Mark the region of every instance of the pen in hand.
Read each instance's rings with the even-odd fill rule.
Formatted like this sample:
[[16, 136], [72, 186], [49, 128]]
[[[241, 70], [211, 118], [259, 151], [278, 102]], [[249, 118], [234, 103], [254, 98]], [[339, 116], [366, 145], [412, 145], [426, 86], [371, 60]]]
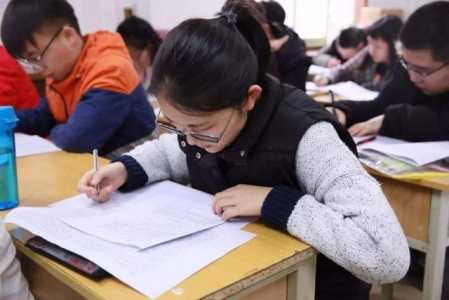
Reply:
[[330, 97], [331, 101], [332, 113], [338, 120], [338, 118], [335, 107], [335, 96], [332, 90], [329, 90]]
[[376, 136], [367, 136], [366, 138], [360, 139], [360, 140], [356, 142], [356, 146], [362, 145], [369, 142], [374, 141], [376, 138]]
[[[97, 172], [99, 168], [98, 165], [98, 151], [99, 150], [95, 149], [93, 151], [93, 167], [95, 172]], [[100, 187], [99, 184], [95, 184], [97, 185], [95, 186], [97, 195], [99, 195], [100, 191]]]

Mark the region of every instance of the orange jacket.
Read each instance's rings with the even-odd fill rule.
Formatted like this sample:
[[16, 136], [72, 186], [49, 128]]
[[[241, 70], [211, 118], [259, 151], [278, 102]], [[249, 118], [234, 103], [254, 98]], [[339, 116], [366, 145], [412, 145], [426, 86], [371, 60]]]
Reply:
[[84, 94], [89, 91], [95, 89], [105, 90], [128, 95], [132, 93], [140, 83], [138, 75], [134, 68], [133, 64], [126, 47], [120, 35], [118, 34], [105, 31], [100, 31], [89, 35], [84, 38], [85, 44], [76, 64], [68, 77], [61, 81], [57, 82], [50, 78], [47, 79], [47, 86], [46, 90], [48, 103], [53, 116], [58, 123], [65, 123], [73, 113], [78, 103]]

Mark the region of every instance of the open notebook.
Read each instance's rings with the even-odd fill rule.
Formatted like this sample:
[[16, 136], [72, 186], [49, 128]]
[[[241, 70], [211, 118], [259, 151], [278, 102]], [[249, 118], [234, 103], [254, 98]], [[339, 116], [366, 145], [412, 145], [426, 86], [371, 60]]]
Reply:
[[[449, 141], [427, 142], [421, 142], [413, 143], [381, 136], [377, 136], [374, 140], [358, 145], [360, 160], [366, 165], [382, 173], [391, 177], [417, 179], [423, 178], [449, 176], [449, 161], [445, 160], [449, 157]], [[355, 139], [356, 143], [364, 138]]]

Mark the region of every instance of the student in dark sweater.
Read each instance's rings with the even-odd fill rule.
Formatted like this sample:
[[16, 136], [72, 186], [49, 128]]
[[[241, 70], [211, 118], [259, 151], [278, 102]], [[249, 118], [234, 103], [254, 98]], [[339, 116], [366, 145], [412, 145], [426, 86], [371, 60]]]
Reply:
[[354, 27], [350, 27], [341, 31], [339, 35], [329, 46], [322, 48], [318, 54], [312, 58], [314, 64], [329, 68], [332, 68], [342, 64], [354, 56], [366, 46], [366, 35], [364, 30], [359, 28]]
[[381, 91], [391, 78], [391, 71], [392, 67], [397, 61], [396, 47], [395, 47], [403, 22], [399, 17], [393, 16], [385, 16], [374, 23], [366, 29], [368, 45], [344, 64], [331, 69], [327, 77], [321, 78], [321, 76], [317, 76], [314, 81], [319, 85], [344, 81], [353, 81], [366, 88], [373, 90]]
[[272, 51], [277, 61], [279, 74], [279, 78], [283, 83], [287, 83], [304, 90], [307, 75], [312, 59], [306, 55], [306, 47], [305, 43], [293, 29], [285, 25], [285, 20], [286, 16], [285, 11], [281, 5], [275, 1], [272, 0], [260, 2], [264, 8], [265, 12], [273, 37], [270, 42]]
[[[400, 36], [403, 46], [403, 56], [395, 71], [394, 78], [375, 100], [368, 102], [357, 102], [343, 101], [336, 104], [336, 112], [341, 123], [346, 124], [353, 135], [358, 136], [378, 134], [414, 142], [428, 141], [449, 140], [449, 1], [439, 1], [425, 5], [414, 12], [406, 22]], [[449, 252], [446, 250], [443, 284], [441, 300], [449, 300]], [[424, 260], [423, 253], [412, 251], [413, 258]], [[413, 269], [423, 269], [418, 264], [412, 264]]]
[[371, 134], [380, 134], [410, 141], [422, 141], [449, 140], [449, 7], [449, 2], [442, 1], [425, 5], [410, 16], [401, 32], [400, 39], [403, 45], [403, 57], [400, 58], [401, 64], [397, 64], [392, 81], [385, 88], [375, 100], [368, 102], [357, 102], [343, 101], [336, 104], [336, 112], [340, 121], [347, 126], [352, 134], [356, 136]]
[[154, 29], [150, 23], [143, 19], [135, 16], [130, 16], [117, 26], [117, 31], [122, 37], [127, 47], [145, 90], [148, 90], [151, 79], [153, 61], [162, 41], [162, 39]]

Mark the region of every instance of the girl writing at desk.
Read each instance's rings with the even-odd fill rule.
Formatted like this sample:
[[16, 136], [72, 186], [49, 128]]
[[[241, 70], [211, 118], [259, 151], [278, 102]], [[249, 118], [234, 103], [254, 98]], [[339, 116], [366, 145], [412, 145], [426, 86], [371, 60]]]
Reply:
[[[400, 225], [377, 183], [362, 168], [355, 155], [355, 148], [351, 138], [332, 116], [302, 92], [292, 87], [280, 84], [277, 80], [265, 74], [271, 49], [262, 29], [252, 16], [250, 7], [241, 2], [236, 5], [230, 0], [216, 19], [188, 19], [170, 32], [156, 56], [150, 90], [157, 96], [161, 109], [158, 119], [159, 127], [176, 134], [164, 134], [158, 139], [145, 144], [96, 172], [92, 171], [85, 174], [79, 184], [79, 190], [96, 201], [106, 201], [115, 190], [129, 191], [153, 182], [170, 179], [179, 182], [190, 182], [192, 187], [214, 195], [213, 211], [227, 220], [242, 216], [260, 216], [264, 223], [288, 232], [315, 247], [319, 252], [317, 267], [316, 299], [369, 299], [370, 284], [398, 281], [407, 271], [409, 263], [408, 246]], [[95, 187], [98, 183], [100, 187], [98, 194]]]

